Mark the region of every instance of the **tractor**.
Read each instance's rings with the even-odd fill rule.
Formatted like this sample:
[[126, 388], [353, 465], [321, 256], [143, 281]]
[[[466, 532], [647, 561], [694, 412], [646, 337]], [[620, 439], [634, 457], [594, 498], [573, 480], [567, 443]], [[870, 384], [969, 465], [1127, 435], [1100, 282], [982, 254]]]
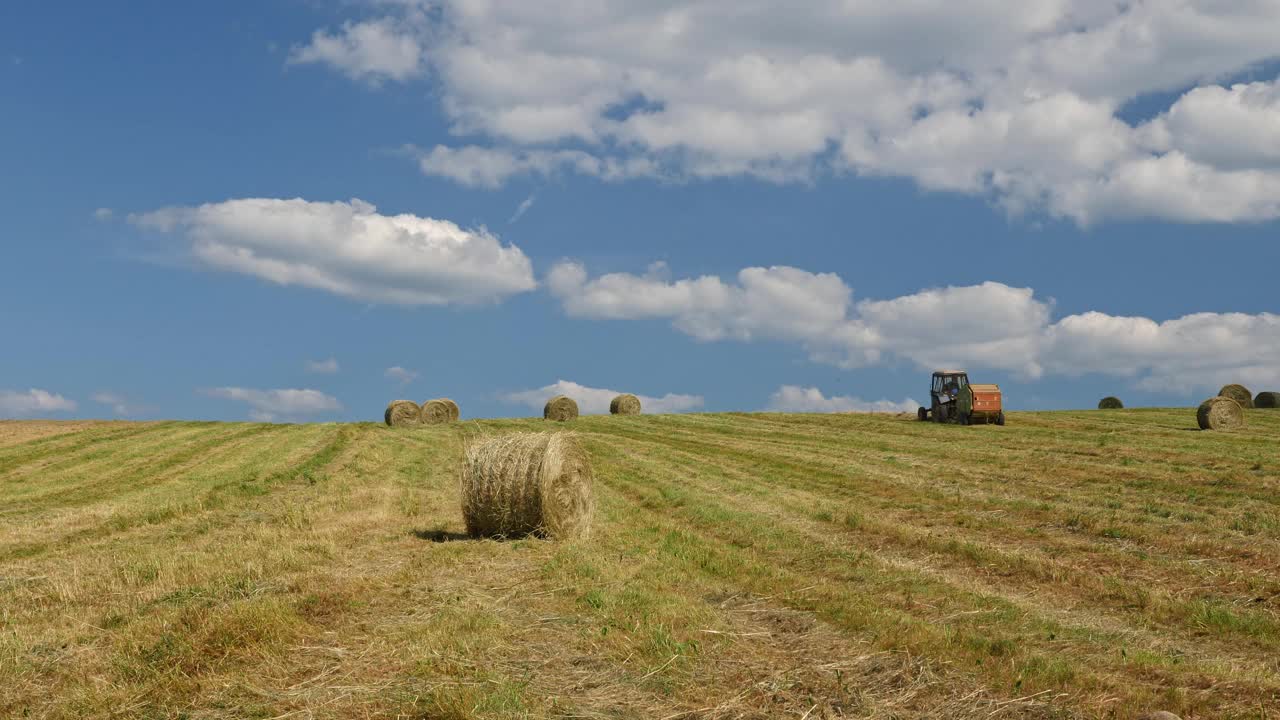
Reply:
[[993, 423], [997, 425], [1004, 425], [1001, 390], [995, 384], [970, 384], [966, 372], [962, 370], [939, 370], [932, 373], [931, 408], [918, 408], [918, 420], [923, 421], [932, 420], [939, 423], [956, 423], [965, 425]]

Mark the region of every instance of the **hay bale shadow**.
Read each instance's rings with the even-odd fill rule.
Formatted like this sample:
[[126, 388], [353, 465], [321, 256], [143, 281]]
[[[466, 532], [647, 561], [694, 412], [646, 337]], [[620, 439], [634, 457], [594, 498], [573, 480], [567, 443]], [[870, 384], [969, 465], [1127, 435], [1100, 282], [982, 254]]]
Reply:
[[416, 538], [437, 543], [472, 540], [476, 539], [465, 533], [452, 532], [441, 529], [415, 529], [410, 533]]

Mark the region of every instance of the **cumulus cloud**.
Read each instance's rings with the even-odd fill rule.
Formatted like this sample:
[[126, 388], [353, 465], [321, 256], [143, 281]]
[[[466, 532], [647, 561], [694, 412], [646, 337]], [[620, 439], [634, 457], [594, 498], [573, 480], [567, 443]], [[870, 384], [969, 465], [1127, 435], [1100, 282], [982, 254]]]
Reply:
[[305, 364], [305, 371], [316, 374], [336, 374], [340, 368], [337, 360], [331, 357], [325, 360], [317, 361], [307, 361]]
[[[548, 399], [556, 395], [565, 395], [574, 399], [578, 404], [580, 412], [584, 414], [608, 414], [610, 402], [622, 391], [608, 389], [587, 387], [571, 381], [559, 380], [555, 383], [541, 388], [504, 394], [501, 398], [506, 402], [525, 406], [540, 412]], [[703, 396], [668, 393], [660, 397], [638, 395], [644, 412], [652, 414], [679, 413], [694, 410], [704, 405]]]
[[99, 207], [93, 211], [93, 215], [94, 219], [103, 222], [111, 220], [114, 215], [113, 209], [105, 207]]
[[1179, 151], [1191, 161], [1229, 170], [1274, 170], [1280, 167], [1280, 83], [1253, 82], [1229, 87], [1212, 86], [1193, 89], [1182, 97], [1166, 112], [1150, 123], [1147, 128], [1149, 143], [1159, 151]]
[[780, 412], [811, 413], [869, 412], [890, 413], [908, 412], [914, 413], [921, 404], [908, 397], [901, 402], [887, 400], [867, 401], [852, 396], [826, 396], [816, 387], [803, 387], [791, 385], [782, 385], [771, 396], [766, 410]]
[[180, 232], [190, 243], [194, 259], [211, 268], [255, 276], [280, 285], [309, 287], [360, 300], [407, 305], [471, 304], [493, 302], [536, 287], [529, 259], [515, 245], [505, 245], [485, 230], [465, 230], [451, 222], [407, 214], [381, 215], [373, 205], [360, 200], [341, 202], [248, 198], [191, 207], [175, 207], [129, 216], [132, 223], [157, 232]]
[[863, 301], [854, 305], [852, 290], [835, 274], [810, 272], [790, 267], [744, 268], [733, 283], [714, 276], [669, 281], [665, 265], [655, 263], [644, 276], [613, 272], [590, 280], [583, 265], [570, 261], [557, 263], [548, 274], [547, 285], [570, 316], [613, 319], [667, 318], [680, 331], [702, 341], [735, 340], [781, 340], [801, 343], [815, 359], [849, 368], [878, 363], [888, 353], [925, 365], [970, 362], [1039, 375], [1034, 341], [1026, 336], [1040, 329], [1049, 315], [1046, 304], [1034, 298], [1031, 290], [990, 283], [972, 287], [935, 289], [888, 301]]
[[642, 177], [652, 177], [660, 175], [658, 164], [644, 157], [621, 158], [597, 156], [581, 150], [518, 149], [499, 147], [466, 146], [454, 148], [438, 145], [426, 152], [410, 146], [404, 150], [417, 157], [420, 170], [425, 174], [442, 177], [467, 186], [489, 189], [498, 188], [514, 177], [553, 177], [568, 172], [592, 176], [611, 181]]
[[344, 408], [337, 399], [320, 391], [311, 389], [280, 389], [264, 390], [235, 387], [221, 387], [202, 391], [208, 396], [241, 402], [249, 405], [249, 417], [255, 421], [264, 422], [304, 418], [340, 411]]
[[1089, 312], [1063, 318], [1046, 330], [1044, 353], [1049, 370], [1059, 374], [1074, 375], [1096, 372], [1134, 378], [1138, 387], [1151, 391], [1186, 392], [1195, 389], [1215, 389], [1224, 384], [1242, 382], [1255, 387], [1278, 387], [1280, 381], [1280, 315], [1265, 313], [1254, 315], [1238, 313], [1197, 313], [1160, 322], [1142, 317], [1116, 317], [1097, 312]]
[[[519, 176], [573, 172], [617, 180], [634, 177], [698, 178], [747, 175], [775, 182], [811, 181], [832, 172], [911, 178], [925, 188], [991, 197], [1012, 212], [1043, 212], [1086, 224], [1119, 217], [1154, 217], [1188, 221], [1256, 221], [1280, 217], [1275, 131], [1276, 80], [1220, 88], [1216, 81], [1280, 56], [1280, 5], [1270, 0], [1203, 2], [1064, 0], [881, 3], [814, 0], [800, 6], [730, 0], [697, 0], [676, 4], [602, 0], [587, 7], [573, 0], [530, 0], [518, 3], [410, 0], [386, 5], [381, 17], [313, 38], [325, 40], [326, 61], [350, 75], [363, 35], [403, 40], [405, 60], [384, 76], [407, 78], [428, 67], [454, 132], [472, 138], [470, 146], [437, 147], [419, 158], [422, 171], [486, 188]], [[1178, 98], [1161, 118], [1135, 122], [1121, 119], [1127, 101], [1169, 91]], [[574, 18], [574, 33], [564, 33], [565, 17]], [[1210, 199], [1186, 204], [1203, 191]]]
[[399, 366], [394, 366], [384, 371], [384, 377], [397, 383], [403, 387], [409, 384], [419, 376], [419, 373]]
[[108, 406], [116, 416], [123, 417], [131, 417], [140, 414], [143, 409], [133, 404], [125, 397], [117, 393], [106, 391], [102, 391], [92, 394], [91, 400], [100, 405]]
[[290, 64], [316, 63], [329, 65], [354, 79], [367, 81], [376, 84], [385, 80], [405, 81], [422, 73], [423, 67], [423, 48], [416, 33], [402, 21], [385, 18], [356, 23], [346, 22], [337, 32], [315, 31], [308, 44], [293, 47], [286, 62]]
[[643, 277], [619, 272], [588, 280], [585, 267], [571, 261], [555, 264], [546, 278], [551, 292], [561, 299], [568, 315], [631, 320], [646, 317], [672, 317], [677, 328], [701, 340], [770, 338], [804, 339], [835, 331], [844, 321], [852, 293], [838, 276], [828, 273], [816, 274], [790, 267], [746, 268], [739, 273], [736, 286], [713, 276], [670, 281], [665, 263], [654, 263]]
[[45, 390], [32, 388], [26, 391], [20, 391], [0, 390], [0, 414], [12, 417], [22, 417], [60, 412], [70, 412], [76, 410], [77, 403], [59, 394], [49, 392]]
[[667, 319], [678, 330], [701, 341], [778, 341], [798, 343], [817, 361], [850, 368], [905, 360], [923, 369], [955, 365], [1006, 370], [1030, 380], [1048, 373], [1060, 375], [1104, 374], [1131, 378], [1138, 387], [1183, 392], [1243, 380], [1262, 386], [1280, 384], [1280, 314], [1199, 313], [1163, 321], [1090, 312], [1053, 319], [1053, 302], [1037, 297], [1031, 288], [1015, 288], [993, 281], [971, 286], [935, 288], [887, 300], [853, 300], [853, 291], [835, 274], [813, 273], [789, 267], [745, 268], [730, 282], [716, 276], [671, 280], [665, 266], [656, 265], [643, 275], [616, 273], [590, 278], [582, 264], [566, 260], [553, 267], [546, 282], [569, 316], [601, 319]]

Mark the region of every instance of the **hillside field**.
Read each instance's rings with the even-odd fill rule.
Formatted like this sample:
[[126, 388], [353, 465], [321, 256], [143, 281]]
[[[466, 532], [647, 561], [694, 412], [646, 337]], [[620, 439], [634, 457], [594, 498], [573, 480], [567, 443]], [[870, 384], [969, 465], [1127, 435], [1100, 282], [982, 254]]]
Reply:
[[593, 538], [580, 543], [471, 541], [463, 535], [456, 474], [466, 440], [485, 434], [547, 427], [542, 420], [489, 420], [418, 429], [352, 424], [0, 422], [0, 717], [61, 718], [686, 718], [1131, 718], [1159, 708], [1190, 718], [1280, 718], [1280, 411], [1249, 411], [1247, 428], [1233, 433], [1196, 432], [1194, 409], [1011, 413], [1006, 427], [941, 426], [896, 416], [727, 414], [583, 418], [571, 424], [593, 456], [599, 506]]

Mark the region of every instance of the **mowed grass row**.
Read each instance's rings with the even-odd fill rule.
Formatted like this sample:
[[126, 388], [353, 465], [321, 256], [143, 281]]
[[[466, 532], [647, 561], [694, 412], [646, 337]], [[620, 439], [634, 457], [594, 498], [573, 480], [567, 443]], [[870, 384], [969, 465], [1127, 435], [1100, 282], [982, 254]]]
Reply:
[[507, 717], [964, 717], [1127, 718], [1158, 707], [1194, 717], [1277, 717], [1280, 683], [1280, 413], [1250, 412], [1248, 428], [1236, 433], [1197, 433], [1189, 410], [1015, 413], [1004, 428], [942, 426], [877, 415], [724, 415], [585, 417], [572, 424], [594, 457], [600, 506], [595, 537], [581, 543], [467, 541], [458, 507], [456, 470], [466, 441], [481, 434], [547, 428], [541, 420], [497, 420], [402, 431], [371, 424], [286, 426], [198, 423], [6, 426], [0, 444], [0, 717]]

